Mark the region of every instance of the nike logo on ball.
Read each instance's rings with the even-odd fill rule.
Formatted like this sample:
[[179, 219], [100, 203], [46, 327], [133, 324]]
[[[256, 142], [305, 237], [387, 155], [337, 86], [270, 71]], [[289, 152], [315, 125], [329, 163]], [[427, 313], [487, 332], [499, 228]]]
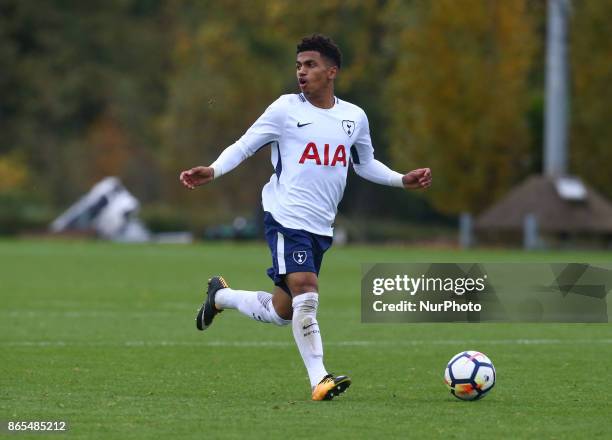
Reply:
[[312, 122], [300, 124], [302, 123], [298, 122], [297, 125], [298, 128], [304, 127], [304, 126], [312, 124]]

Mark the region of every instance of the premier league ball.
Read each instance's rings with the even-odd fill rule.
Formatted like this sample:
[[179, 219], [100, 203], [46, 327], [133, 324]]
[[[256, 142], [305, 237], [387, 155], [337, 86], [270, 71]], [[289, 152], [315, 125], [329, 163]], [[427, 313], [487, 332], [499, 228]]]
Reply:
[[453, 356], [446, 366], [445, 373], [445, 382], [454, 396], [462, 400], [477, 400], [482, 398], [489, 393], [495, 384], [496, 378], [496, 372], [492, 362], [486, 355], [477, 351], [465, 351]]

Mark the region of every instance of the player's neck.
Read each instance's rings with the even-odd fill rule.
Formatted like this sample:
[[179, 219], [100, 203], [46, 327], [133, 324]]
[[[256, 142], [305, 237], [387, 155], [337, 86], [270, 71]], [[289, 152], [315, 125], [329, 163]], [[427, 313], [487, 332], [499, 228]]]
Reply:
[[335, 103], [334, 92], [333, 88], [323, 90], [321, 93], [315, 94], [308, 94], [304, 93], [304, 95], [307, 99], [313, 106], [318, 107], [324, 109], [329, 109], [333, 107]]

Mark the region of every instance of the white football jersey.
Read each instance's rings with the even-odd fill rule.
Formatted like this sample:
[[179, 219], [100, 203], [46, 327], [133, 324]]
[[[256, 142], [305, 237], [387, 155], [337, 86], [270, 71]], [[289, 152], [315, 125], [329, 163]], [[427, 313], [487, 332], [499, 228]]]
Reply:
[[374, 157], [367, 118], [363, 110], [355, 105], [336, 98], [333, 108], [325, 109], [314, 106], [301, 94], [290, 94], [282, 96], [269, 106], [259, 118], [238, 141], [227, 149], [212, 166], [215, 170], [215, 177], [225, 173], [267, 144], [271, 144], [271, 159], [275, 172], [262, 190], [262, 202], [264, 211], [270, 212], [276, 221], [288, 228], [304, 230], [320, 235], [333, 236], [332, 227], [346, 184], [349, 161], [357, 165], [371, 162]]

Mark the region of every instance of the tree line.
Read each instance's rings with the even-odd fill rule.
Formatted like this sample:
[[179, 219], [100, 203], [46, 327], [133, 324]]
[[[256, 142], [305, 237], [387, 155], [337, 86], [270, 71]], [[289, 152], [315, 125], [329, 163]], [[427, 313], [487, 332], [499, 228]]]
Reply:
[[[212, 162], [224, 147], [235, 141], [279, 94], [297, 92], [294, 68], [295, 46], [301, 37], [316, 31], [332, 36], [343, 50], [345, 66], [338, 77], [336, 95], [363, 107], [368, 114], [377, 156], [399, 171], [427, 165], [434, 170], [435, 186], [422, 196], [406, 195], [400, 202], [394, 190], [379, 189], [352, 177], [342, 208], [344, 213], [378, 217], [384, 203], [388, 215], [420, 219], [438, 215], [453, 216], [462, 211], [481, 212], [527, 175], [541, 171], [546, 4], [537, 0], [330, 0], [323, 2], [268, 0], [181, 1], [175, 0], [147, 0], [39, 1], [0, 0], [0, 202], [10, 196], [34, 200], [60, 210], [104, 176], [117, 175], [146, 205], [165, 212], [179, 212], [205, 222], [251, 212], [258, 203], [260, 187], [272, 173], [267, 149], [215, 184], [219, 187], [194, 193], [184, 191], [177, 183], [179, 169]], [[610, 101], [612, 92], [607, 83], [612, 74], [612, 41], [608, 36], [612, 1], [573, 2], [569, 40], [571, 70], [570, 171], [612, 198]]]

